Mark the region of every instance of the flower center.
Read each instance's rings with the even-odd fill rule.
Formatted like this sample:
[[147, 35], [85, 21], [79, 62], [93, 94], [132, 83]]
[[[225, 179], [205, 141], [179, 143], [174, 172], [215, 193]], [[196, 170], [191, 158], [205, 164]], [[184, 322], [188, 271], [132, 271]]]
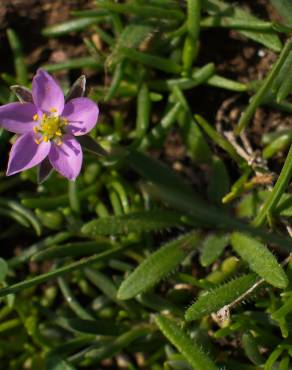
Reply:
[[34, 132], [37, 134], [42, 135], [35, 140], [36, 143], [39, 144], [43, 141], [47, 142], [50, 141], [54, 141], [57, 145], [61, 145], [62, 141], [61, 139], [64, 133], [65, 133], [64, 129], [68, 122], [65, 118], [55, 115], [56, 109], [52, 108], [50, 111], [53, 113], [48, 115], [45, 113], [43, 113], [41, 119], [38, 114], [33, 116], [33, 120], [39, 122], [39, 125], [34, 127]]

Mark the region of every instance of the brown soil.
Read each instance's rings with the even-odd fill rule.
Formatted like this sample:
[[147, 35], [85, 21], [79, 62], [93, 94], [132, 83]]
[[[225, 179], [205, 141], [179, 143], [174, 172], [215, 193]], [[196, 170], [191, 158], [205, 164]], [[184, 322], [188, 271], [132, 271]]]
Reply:
[[[32, 74], [41, 65], [48, 62], [62, 62], [71, 58], [86, 55], [87, 51], [82, 42], [82, 35], [78, 33], [72, 34], [65, 37], [47, 39], [41, 36], [41, 31], [44, 27], [62, 22], [70, 19], [70, 12], [75, 9], [86, 9], [94, 6], [94, 0], [1, 0], [0, 5], [0, 53], [8, 57], [1, 60], [2, 72], [13, 72], [10, 55], [9, 46], [6, 39], [5, 30], [9, 27], [14, 28], [22, 40], [27, 62]], [[201, 48], [198, 62], [201, 66], [211, 61], [215, 63], [218, 72], [222, 75], [244, 83], [254, 80], [262, 79], [267, 73], [277, 57], [276, 55], [259, 44], [246, 39], [233, 31], [221, 29], [212, 29], [207, 31], [203, 31], [201, 35]], [[214, 124], [218, 118], [222, 119], [229, 129], [237, 125], [240, 114], [248, 102], [248, 95], [203, 86], [198, 88], [188, 96], [191, 106], [195, 112], [201, 114]], [[257, 110], [250, 128], [250, 135], [252, 143], [259, 146], [263, 132], [292, 126], [292, 116], [264, 107]], [[268, 0], [242, 0], [237, 3], [263, 19], [270, 19], [279, 21], [279, 17], [270, 4]], [[176, 158], [180, 160], [184, 152], [178, 148], [180, 140], [176, 137], [170, 137], [167, 142], [166, 156], [172, 160]], [[72, 71], [72, 80], [76, 77]]]
[[[26, 57], [26, 61], [32, 72], [42, 64], [46, 62], [58, 62], [62, 61], [85, 54], [85, 49], [82, 43], [82, 39], [76, 34], [64, 37], [60, 39], [49, 39], [42, 37], [41, 32], [43, 28], [69, 20], [71, 18], [70, 13], [73, 10], [90, 8], [93, 4], [93, 0], [52, 0], [48, 1], [44, 0], [2, 0], [0, 3], [0, 51], [1, 55], [5, 55], [9, 49], [5, 32], [7, 28], [13, 28], [17, 33], [21, 39]], [[10, 62], [10, 54], [7, 58], [3, 58], [1, 62], [3, 71], [12, 72], [13, 67]]]

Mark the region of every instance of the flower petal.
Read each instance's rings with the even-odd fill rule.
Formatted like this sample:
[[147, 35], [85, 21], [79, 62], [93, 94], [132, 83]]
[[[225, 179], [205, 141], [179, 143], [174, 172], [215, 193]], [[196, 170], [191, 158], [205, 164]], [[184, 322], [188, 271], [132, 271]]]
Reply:
[[53, 77], [46, 72], [42, 70], [38, 70], [37, 74], [34, 76], [32, 84], [32, 94], [35, 105], [41, 110], [45, 112], [49, 112], [54, 108], [59, 116], [62, 112], [64, 107], [64, 95], [62, 90], [58, 83], [54, 79]]
[[31, 131], [36, 124], [33, 120], [33, 116], [37, 113], [37, 109], [34, 104], [28, 103], [24, 103], [14, 102], [16, 103], [11, 103], [4, 105], [0, 107], [0, 126], [4, 127], [7, 130], [18, 134], [22, 134]]
[[68, 179], [74, 181], [79, 174], [80, 173], [83, 157], [81, 146], [76, 140], [75, 138], [69, 135], [62, 136], [62, 144], [59, 146], [53, 143], [49, 155], [49, 159], [51, 163], [55, 170]]
[[61, 117], [68, 119], [69, 124], [67, 128], [68, 132], [76, 136], [84, 135], [90, 131], [96, 125], [98, 117], [99, 111], [98, 106], [91, 100], [87, 98], [79, 97], [81, 98], [76, 98], [71, 100], [66, 104], [63, 112]]
[[49, 153], [51, 145], [51, 143], [42, 141], [40, 144], [36, 144], [35, 139], [35, 134], [30, 132], [19, 137], [13, 146], [10, 153], [9, 158], [7, 173], [8, 176], [30, 168], [37, 165], [43, 160], [44, 160]]

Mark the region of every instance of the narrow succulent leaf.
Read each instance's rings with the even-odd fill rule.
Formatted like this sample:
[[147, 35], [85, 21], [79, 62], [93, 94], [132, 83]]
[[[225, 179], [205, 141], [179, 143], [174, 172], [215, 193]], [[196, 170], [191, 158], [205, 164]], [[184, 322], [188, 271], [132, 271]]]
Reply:
[[240, 297], [254, 285], [259, 278], [254, 274], [247, 274], [239, 277], [211, 290], [207, 291], [200, 295], [196, 302], [191, 305], [186, 312], [185, 317], [187, 321], [197, 320], [206, 315], [216, 312], [225, 306], [230, 304]]
[[116, 324], [110, 320], [100, 319], [96, 319], [92, 320], [76, 318], [67, 318], [63, 317], [62, 320], [70, 329], [70, 330], [82, 333], [98, 335], [114, 335], [121, 334], [125, 329], [120, 323]]
[[48, 272], [29, 279], [24, 280], [18, 283], [8, 286], [4, 288], [0, 289], [0, 298], [7, 295], [16, 293], [25, 289], [27, 289], [68, 273], [90, 265], [102, 260], [109, 258], [119, 253], [124, 248], [115, 248], [80, 260], [52, 270]]
[[12, 52], [13, 53], [14, 65], [16, 75], [16, 79], [18, 83], [25, 85], [28, 83], [28, 72], [27, 63], [25, 62], [22, 45], [21, 41], [18, 35], [15, 31], [15, 30], [9, 28], [6, 32], [7, 34], [8, 41]]
[[122, 283], [118, 291], [118, 298], [123, 300], [132, 298], [141, 293], [146, 291], [152, 287], [176, 268], [185, 258], [191, 251], [198, 247], [201, 236], [198, 232], [194, 231], [168, 243], [153, 253], [142, 262]]
[[286, 275], [283, 269], [279, 264], [274, 256], [268, 249], [265, 245], [253, 238], [240, 233], [233, 233], [231, 237], [231, 243], [233, 248], [243, 260], [247, 262], [251, 270], [255, 272], [269, 283], [274, 286], [280, 288], [284, 288], [288, 285], [288, 280]]
[[208, 225], [221, 229], [230, 230], [237, 230], [241, 232], [245, 232], [256, 237], [260, 237], [264, 241], [278, 245], [290, 251], [292, 250], [292, 245], [291, 238], [287, 238], [270, 233], [263, 229], [252, 227], [228, 214], [225, 210], [219, 209], [205, 202], [195, 193], [191, 187], [186, 184], [182, 180], [175, 172], [171, 170], [165, 165], [141, 152], [135, 150], [131, 150], [125, 159], [132, 168], [149, 182], [146, 189], [152, 194], [177, 210], [185, 212], [189, 215], [189, 222], [196, 226], [199, 224]]
[[52, 356], [49, 355], [46, 359], [45, 362], [45, 370], [75, 370], [77, 369], [70, 364], [65, 361], [60, 357], [54, 356], [56, 355]]
[[4, 198], [0, 198], [0, 206], [4, 206], [7, 210], [11, 209], [17, 215], [24, 218], [33, 228], [38, 236], [40, 236], [42, 232], [42, 228], [40, 223], [36, 217], [35, 216], [33, 212], [17, 202], [16, 201]]
[[204, 241], [202, 247], [202, 251], [200, 257], [200, 262], [204, 267], [208, 266], [216, 261], [220, 256], [229, 243], [229, 235], [227, 234], [210, 234]]
[[14, 85], [10, 86], [11, 91], [15, 94], [19, 101], [23, 103], [25, 102], [32, 103], [33, 101], [31, 90], [23, 86], [17, 85]]
[[84, 257], [96, 253], [98, 253], [109, 248], [113, 247], [113, 244], [106, 240], [99, 241], [88, 241], [76, 242], [59, 245], [54, 245], [38, 252], [34, 254], [31, 258], [31, 262], [38, 262], [60, 258], [69, 257], [67, 256], [74, 257]]
[[222, 206], [222, 200], [226, 194], [230, 191], [230, 180], [227, 168], [224, 162], [221, 158], [217, 157], [213, 157], [211, 167], [211, 171], [208, 189], [208, 195], [211, 202]]
[[8, 272], [8, 267], [7, 263], [4, 259], [0, 258], [0, 283], [2, 283], [5, 279]]
[[119, 13], [132, 14], [137, 16], [150, 17], [156, 17], [160, 19], [172, 19], [181, 20], [184, 18], [184, 14], [182, 12], [179, 8], [175, 9], [167, 8], [160, 6], [156, 6], [145, 4], [144, 3], [142, 8], [139, 4], [132, 3], [130, 2], [121, 4], [110, 1], [104, 0], [98, 0], [97, 3], [99, 9], [103, 9], [108, 10]]
[[60, 36], [65, 35], [71, 32], [76, 32], [81, 30], [89, 26], [97, 23], [101, 18], [99, 17], [91, 17], [87, 18], [81, 18], [72, 20], [62, 23], [47, 27], [42, 30], [42, 35], [46, 37], [56, 37]]
[[131, 24], [126, 26], [123, 30], [119, 36], [118, 40], [111, 54], [107, 57], [106, 64], [109, 66], [114, 65], [124, 59], [124, 56], [120, 54], [120, 49], [123, 47], [131, 48], [135, 49], [139, 47], [144, 41], [151, 37], [155, 34], [155, 29], [153, 32], [153, 28], [149, 25], [141, 24]]
[[270, 193], [253, 222], [253, 225], [256, 227], [263, 225], [266, 220], [266, 217], [271, 213], [272, 213], [277, 206], [289, 183], [292, 175], [292, 145], [291, 145], [283, 167], [275, 185], [273, 189]]
[[261, 365], [264, 361], [264, 360], [260, 352], [257, 344], [255, 339], [251, 333], [248, 332], [243, 334], [242, 339], [242, 345], [246, 355], [250, 360], [250, 361], [256, 365]]
[[82, 97], [84, 96], [86, 85], [86, 79], [85, 75], [81, 75], [73, 84], [67, 94], [65, 99], [66, 101], [66, 102], [72, 99]]
[[132, 213], [127, 215], [106, 217], [93, 220], [88, 223], [84, 224], [81, 230], [84, 234], [94, 237], [98, 235], [112, 235], [127, 234], [131, 232], [135, 232], [139, 233], [144, 232], [157, 231], [180, 225], [185, 225], [180, 214], [172, 211], [156, 210], [152, 210], [154, 211], [138, 212]]
[[103, 70], [104, 67], [102, 62], [95, 57], [89, 56], [85, 56], [87, 57], [73, 58], [62, 62], [50, 64], [46, 64], [41, 67], [48, 72], [55, 72], [63, 70], [79, 69], [84, 68], [91, 68], [97, 70]]
[[115, 338], [105, 345], [99, 346], [99, 348], [94, 348], [86, 353], [86, 358], [92, 363], [91, 359], [96, 363], [100, 363], [101, 360], [113, 357], [116, 354], [120, 352], [125, 348], [128, 348], [130, 344], [139, 338], [147, 335], [153, 330], [151, 325], [146, 324], [141, 324], [136, 326], [119, 336]]
[[[223, 2], [219, 0], [208, 0], [203, 2], [203, 8], [207, 11], [212, 15], [217, 13], [218, 17], [223, 16], [226, 24], [229, 19], [233, 22], [236, 18], [240, 21], [253, 22], [261, 22], [259, 19], [238, 6], [230, 6], [227, 2]], [[280, 51], [282, 46], [281, 42], [276, 32], [267, 32], [244, 30], [238, 30], [238, 32], [247, 37], [257, 42], [258, 42], [276, 52]], [[228, 17], [225, 16], [228, 15]]]
[[210, 357], [202, 350], [202, 346], [189, 337], [174, 321], [167, 318], [163, 316], [156, 316], [155, 321], [157, 325], [166, 338], [171, 342], [186, 359], [191, 365], [194, 369], [199, 370], [218, 370], [218, 368]]
[[238, 125], [236, 129], [236, 133], [239, 134], [244, 130], [250, 121], [256, 110], [258, 106], [264, 103], [266, 96], [270, 92], [271, 88], [281, 69], [285, 63], [292, 49], [292, 40], [288, 39], [285, 45], [282, 49], [277, 61], [274, 64], [272, 68], [252, 98], [249, 104], [241, 116]]

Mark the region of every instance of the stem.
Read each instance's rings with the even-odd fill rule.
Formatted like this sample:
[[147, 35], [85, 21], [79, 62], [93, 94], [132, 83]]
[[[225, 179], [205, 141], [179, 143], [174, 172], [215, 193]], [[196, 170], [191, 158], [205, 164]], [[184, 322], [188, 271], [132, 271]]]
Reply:
[[248, 124], [250, 120], [258, 106], [262, 103], [266, 94], [270, 88], [273, 82], [277, 76], [280, 70], [287, 58], [291, 50], [292, 46], [292, 39], [289, 39], [286, 43], [281, 52], [280, 56], [267, 77], [256, 93], [252, 98], [249, 105], [241, 117], [236, 131], [239, 135]]
[[291, 144], [288, 154], [281, 172], [277, 181], [274, 187], [262, 208], [257, 216], [254, 220], [252, 224], [256, 227], [262, 226], [265, 221], [266, 217], [274, 210], [277, 205], [279, 200], [284, 192], [291, 178], [292, 174], [292, 146]]

